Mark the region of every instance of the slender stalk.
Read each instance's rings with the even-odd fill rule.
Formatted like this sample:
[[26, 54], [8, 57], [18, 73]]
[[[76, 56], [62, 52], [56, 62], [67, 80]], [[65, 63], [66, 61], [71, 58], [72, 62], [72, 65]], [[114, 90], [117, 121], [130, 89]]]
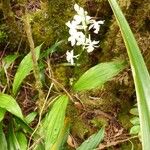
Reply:
[[36, 82], [36, 90], [38, 91], [39, 97], [39, 101], [37, 103], [39, 111], [40, 110], [42, 109], [42, 106], [45, 100], [43, 91], [42, 90], [42, 84], [40, 78], [40, 74], [37, 60], [36, 58], [35, 47], [32, 35], [31, 26], [29, 20], [28, 14], [26, 12], [23, 18], [24, 23], [24, 27], [28, 40], [30, 48], [32, 58], [33, 64], [33, 71]]

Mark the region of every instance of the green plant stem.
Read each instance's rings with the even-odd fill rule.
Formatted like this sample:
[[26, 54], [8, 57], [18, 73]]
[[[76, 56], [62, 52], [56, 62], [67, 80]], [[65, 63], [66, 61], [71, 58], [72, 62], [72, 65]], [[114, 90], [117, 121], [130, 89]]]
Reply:
[[37, 59], [36, 61], [36, 56], [34, 43], [32, 35], [31, 26], [29, 20], [28, 14], [26, 12], [23, 18], [24, 22], [24, 27], [28, 40], [30, 48], [32, 58], [33, 64], [33, 71], [36, 82], [36, 90], [37, 90], [39, 95], [39, 99], [37, 103], [39, 111], [42, 109], [42, 106], [45, 100], [43, 91], [42, 90], [42, 84], [40, 78], [40, 74]]

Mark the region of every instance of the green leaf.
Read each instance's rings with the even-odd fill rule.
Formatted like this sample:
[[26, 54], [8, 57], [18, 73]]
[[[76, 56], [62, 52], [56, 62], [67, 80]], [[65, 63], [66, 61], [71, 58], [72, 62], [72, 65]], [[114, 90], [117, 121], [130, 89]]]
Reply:
[[63, 128], [60, 133], [57, 139], [57, 140], [51, 149], [52, 150], [63, 150], [64, 146], [64, 144], [65, 144], [67, 140], [69, 135], [70, 125], [69, 119], [65, 119], [65, 122]]
[[61, 131], [63, 130], [65, 115], [65, 113], [68, 101], [68, 97], [65, 95], [63, 95], [59, 97], [53, 105], [52, 109], [51, 110], [46, 116], [43, 122], [43, 124], [40, 130], [40, 135], [45, 136], [43, 137], [45, 141], [45, 150], [50, 150], [57, 140]]
[[4, 118], [6, 110], [2, 108], [0, 108], [0, 123]]
[[150, 78], [149, 73], [146, 66], [140, 50], [138, 46], [136, 41], [127, 21], [124, 16], [119, 6], [116, 1], [117, 0], [108, 0], [114, 13], [118, 23], [121, 30], [122, 36], [124, 40], [129, 58], [132, 72], [133, 77], [136, 91], [138, 108], [140, 121], [141, 131], [141, 135], [143, 150], [150, 150], [150, 141], [149, 143], [150, 137]]
[[37, 112], [32, 112], [26, 116], [25, 119], [28, 124], [29, 124], [34, 120], [37, 115]]
[[12, 120], [11, 119], [9, 126], [8, 127], [7, 140], [8, 150], [21, 150], [20, 146], [18, 142], [14, 131], [13, 126]]
[[23, 135], [25, 134], [21, 132], [17, 132], [16, 135], [16, 137], [20, 146], [20, 150], [27, 150], [27, 139], [25, 135]]
[[140, 125], [137, 125], [133, 126], [130, 130], [130, 134], [138, 134], [140, 131]]
[[16, 117], [15, 116], [15, 120], [17, 123], [18, 124], [27, 132], [30, 134], [34, 133], [33, 132], [33, 129], [24, 121]]
[[138, 108], [133, 108], [130, 110], [130, 114], [134, 115], [139, 116]]
[[9, 95], [1, 93], [0, 94], [0, 107], [7, 110], [8, 111], [12, 114], [18, 117], [23, 120], [24, 120], [23, 117], [22, 112], [19, 106], [14, 98]]
[[42, 59], [44, 57], [48, 57], [48, 55], [54, 53], [57, 49], [57, 47], [61, 45], [63, 42], [63, 40], [59, 41], [60, 42], [56, 41], [56, 43], [49, 48], [40, 55], [40, 59]]
[[80, 145], [81, 146], [76, 149], [78, 150], [92, 150], [96, 148], [100, 143], [103, 139], [104, 137], [104, 127], [102, 127], [99, 131], [98, 133], [94, 134], [91, 136], [85, 141]]
[[110, 80], [121, 71], [125, 68], [125, 62], [121, 61], [111, 61], [113, 62], [108, 62], [99, 64], [91, 68], [82, 75], [79, 79], [74, 85], [73, 88], [75, 91], [79, 91], [88, 90], [102, 86], [104, 83]]
[[132, 117], [134, 118], [130, 119], [130, 122], [134, 125], [139, 125], [140, 124], [139, 117]]
[[3, 67], [6, 69], [8, 69], [11, 64], [15, 61], [18, 56], [16, 55], [10, 55], [6, 56], [4, 59], [3, 57], [2, 64], [3, 62]]
[[7, 143], [5, 135], [2, 129], [2, 123], [0, 123], [0, 149], [3, 150], [7, 150]]
[[[31, 56], [31, 51], [30, 53], [26, 55], [19, 65], [19, 66], [15, 75], [13, 83], [13, 94], [16, 95], [19, 88], [22, 82], [25, 78], [27, 76], [28, 76], [33, 69], [33, 64]], [[36, 54], [36, 56], [37, 60], [38, 60], [40, 52], [40, 49], [42, 45], [39, 46], [35, 48]]]

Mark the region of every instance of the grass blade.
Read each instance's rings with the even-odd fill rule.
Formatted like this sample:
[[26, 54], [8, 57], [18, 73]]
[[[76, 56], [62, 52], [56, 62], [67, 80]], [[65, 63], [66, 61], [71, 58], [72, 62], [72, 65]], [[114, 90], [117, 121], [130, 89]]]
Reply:
[[122, 34], [127, 50], [127, 51], [129, 58], [133, 76], [134, 81], [135, 85], [136, 92], [137, 98], [138, 108], [140, 120], [141, 130], [141, 134], [143, 150], [150, 150], [150, 141], [149, 143], [150, 137], [150, 77], [143, 58], [139, 48], [132, 32], [121, 10], [119, 6], [116, 1], [117, 0], [108, 0], [114, 13], [121, 30]]
[[[33, 64], [31, 56], [31, 53], [30, 53], [28, 54], [27, 54], [21, 62], [18, 68], [14, 78], [13, 85], [13, 94], [16, 95], [19, 88], [22, 82], [25, 78], [25, 77], [29, 75], [30, 71], [34, 70], [33, 69]], [[35, 48], [36, 53], [36, 57], [38, 60], [40, 53], [40, 49], [42, 45], [39, 46]]]
[[48, 57], [48, 55], [53, 53], [58, 50], [56, 49], [63, 43], [63, 40], [59, 41], [60, 42], [56, 41], [57, 42], [53, 45], [40, 55], [40, 59], [42, 59], [44, 57]]
[[21, 110], [15, 99], [9, 95], [1, 93], [0, 94], [0, 107], [7, 110], [8, 111], [12, 114], [18, 117], [23, 120], [24, 120], [23, 117]]
[[57, 140], [57, 137], [58, 139], [60, 133], [63, 129], [65, 116], [65, 113], [68, 101], [68, 97], [65, 95], [61, 95], [63, 96], [60, 96], [54, 104], [51, 110], [46, 116], [43, 123], [42, 128], [41, 136], [42, 135], [44, 136], [45, 144], [45, 150], [50, 150]]
[[77, 150], [92, 150], [96, 148], [100, 143], [102, 141], [104, 137], [104, 127], [102, 127], [98, 133], [94, 134], [87, 139], [87, 140], [82, 143], [80, 147], [77, 148]]
[[99, 64], [91, 68], [83, 74], [75, 84], [74, 83], [73, 89], [76, 91], [80, 91], [93, 89], [101, 86], [106, 82], [113, 78], [116, 75], [125, 68], [125, 62], [121, 61], [111, 61], [113, 62], [108, 62]]

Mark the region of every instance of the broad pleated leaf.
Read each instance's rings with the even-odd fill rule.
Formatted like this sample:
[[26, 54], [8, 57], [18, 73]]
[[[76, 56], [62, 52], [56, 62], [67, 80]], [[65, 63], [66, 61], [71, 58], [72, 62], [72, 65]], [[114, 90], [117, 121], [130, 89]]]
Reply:
[[129, 58], [133, 76], [136, 91], [138, 108], [140, 120], [141, 130], [141, 136], [142, 140], [143, 150], [150, 150], [150, 77], [148, 71], [141, 53], [133, 34], [122, 12], [119, 6], [116, 1], [117, 0], [108, 0], [114, 13], [121, 30], [122, 35], [127, 49], [127, 51]]
[[[22, 128], [27, 132], [30, 134], [32, 134], [34, 130], [25, 122], [27, 121], [22, 120], [17, 117], [14, 117], [15, 120], [17, 124], [19, 124], [21, 128]], [[36, 135], [36, 134], [35, 133], [35, 135]]]
[[8, 150], [21, 150], [20, 146], [15, 134], [13, 127], [12, 121], [10, 121], [10, 123], [8, 127], [7, 140]]
[[4, 57], [2, 61], [3, 65], [4, 68], [7, 69], [9, 68], [11, 64], [15, 61], [18, 56], [19, 55], [9, 55], [5, 57]]
[[32, 112], [26, 116], [25, 119], [28, 124], [29, 124], [34, 120], [37, 115], [37, 112]]
[[[33, 64], [31, 54], [31, 52], [25, 56], [19, 65], [19, 66], [15, 75], [13, 83], [13, 94], [16, 95], [19, 88], [22, 82], [25, 78], [27, 76], [28, 76], [33, 69]], [[36, 56], [37, 60], [38, 60], [40, 52], [41, 45], [35, 48], [36, 54]]]
[[0, 94], [0, 108], [2, 108], [8, 111], [12, 114], [18, 117], [23, 120], [23, 116], [20, 108], [15, 99], [9, 95], [1, 93]]
[[66, 142], [68, 138], [69, 134], [70, 126], [69, 119], [65, 119], [65, 122], [63, 128], [60, 133], [55, 143], [51, 149], [52, 150], [63, 150], [64, 149], [64, 145]]
[[81, 144], [81, 146], [76, 149], [78, 150], [92, 150], [96, 148], [97, 148], [97, 147], [103, 139], [104, 137], [104, 127], [102, 127], [98, 133], [94, 134], [91, 136], [85, 141]]
[[52, 108], [48, 114], [46, 116], [43, 123], [41, 132], [40, 132], [44, 139], [45, 143], [45, 150], [50, 150], [57, 140], [57, 137], [58, 139], [60, 133], [63, 129], [65, 116], [66, 109], [68, 101], [68, 97], [65, 95], [61, 96], [56, 100], [56, 101], [52, 107]]
[[16, 137], [20, 146], [21, 149], [19, 150], [27, 150], [27, 139], [24, 133], [20, 132], [17, 132], [16, 135]]
[[100, 87], [106, 82], [110, 80], [121, 71], [125, 68], [125, 62], [121, 61], [113, 61], [111, 62], [101, 63], [91, 68], [83, 74], [75, 84], [74, 83], [73, 89], [76, 91], [80, 91], [93, 89], [99, 87]]
[[0, 149], [3, 150], [7, 150], [7, 143], [5, 135], [2, 128], [2, 123], [0, 123]]
[[2, 108], [0, 108], [0, 121], [2, 121], [5, 115], [6, 110]]

